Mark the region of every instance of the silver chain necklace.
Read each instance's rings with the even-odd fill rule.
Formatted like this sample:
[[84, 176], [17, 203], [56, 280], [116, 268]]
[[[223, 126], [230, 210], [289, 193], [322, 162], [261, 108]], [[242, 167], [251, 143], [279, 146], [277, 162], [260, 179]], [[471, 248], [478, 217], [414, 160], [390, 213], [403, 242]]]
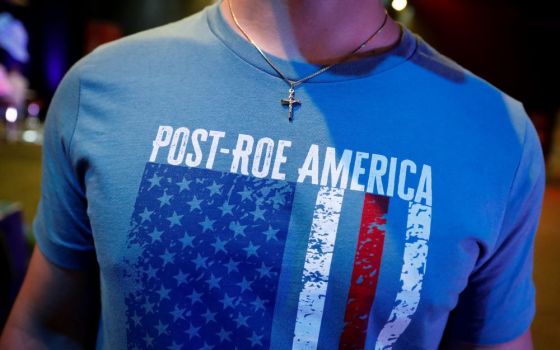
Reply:
[[324, 66], [315, 72], [298, 80], [293, 80], [288, 78], [269, 58], [264, 52], [242, 28], [239, 23], [237, 18], [234, 13], [231, 4], [231, 0], [227, 0], [230, 14], [236, 26], [239, 30], [258, 52], [263, 58], [285, 82], [289, 85], [288, 98], [281, 99], [281, 104], [284, 106], [288, 106], [288, 119], [291, 123], [293, 119], [294, 107], [301, 104], [301, 102], [295, 98], [295, 89], [307, 81], [325, 72], [333, 67], [346, 61], [351, 58], [360, 50], [364, 47], [385, 28], [388, 18], [388, 14], [385, 10], [385, 17], [380, 27], [355, 49], [351, 52], [343, 57], [338, 61], [332, 64]]

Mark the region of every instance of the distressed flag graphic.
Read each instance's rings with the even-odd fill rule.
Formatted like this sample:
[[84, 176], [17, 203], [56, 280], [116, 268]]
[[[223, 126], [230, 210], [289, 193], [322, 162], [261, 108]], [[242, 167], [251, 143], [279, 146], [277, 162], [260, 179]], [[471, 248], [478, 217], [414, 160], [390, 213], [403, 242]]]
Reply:
[[132, 263], [139, 288], [127, 297], [128, 337], [129, 348], [186, 349], [211, 349], [216, 347], [245, 349], [269, 347], [269, 337], [274, 303], [295, 186], [288, 182], [265, 180], [214, 171], [149, 163], [146, 167], [132, 219], [134, 226], [130, 234], [130, 244], [139, 246], [141, 251], [138, 261]]
[[[153, 163], [146, 164], [132, 216], [127, 248], [129, 252], [125, 272], [131, 286], [126, 295], [127, 341], [129, 349], [272, 349], [280, 347], [275, 342], [275, 327], [290, 328], [290, 341], [281, 340], [293, 349], [317, 349], [324, 319], [325, 302], [339, 225], [344, 206], [345, 190], [318, 186], [307, 211], [293, 205], [298, 186], [292, 182], [258, 178], [218, 171]], [[343, 349], [364, 349], [369, 317], [373, 306], [382, 257], [389, 197], [365, 193], [363, 197], [357, 232], [347, 298], [343, 300], [345, 311], [337, 322], [341, 325], [334, 346]], [[291, 254], [287, 239], [296, 220], [305, 215], [310, 215], [306, 236], [299, 235], [304, 241], [301, 265], [284, 257]], [[282, 273], [299, 282], [296, 286], [282, 287]], [[280, 294], [287, 288], [292, 291], [290, 297]], [[294, 310], [284, 310], [291, 301]], [[296, 274], [292, 272], [294, 264], [299, 266]], [[392, 332], [391, 339], [397, 339], [399, 334]]]

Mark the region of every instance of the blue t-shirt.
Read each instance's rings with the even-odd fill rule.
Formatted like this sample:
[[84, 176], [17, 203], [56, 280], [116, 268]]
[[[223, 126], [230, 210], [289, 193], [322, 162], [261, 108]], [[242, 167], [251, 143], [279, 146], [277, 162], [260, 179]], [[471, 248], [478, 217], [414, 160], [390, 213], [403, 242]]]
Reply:
[[[544, 180], [543, 159], [537, 135], [521, 104], [441, 55], [406, 28], [398, 45], [390, 51], [339, 65], [296, 88], [294, 121], [288, 121], [288, 108], [280, 100], [288, 98], [288, 87], [249, 43], [235, 33], [224, 20], [217, 4], [194, 16], [102, 46], [73, 67], [59, 87], [48, 114], [44, 150], [43, 194], [34, 227], [40, 249], [53, 264], [79, 270], [98, 264], [100, 269], [102, 308], [98, 348], [211, 349], [437, 349], [442, 337], [480, 344], [504, 343], [521, 335], [529, 327], [535, 311], [532, 272], [533, 239], [539, 216]], [[318, 66], [271, 57], [275, 64], [292, 79], [316, 72]]]

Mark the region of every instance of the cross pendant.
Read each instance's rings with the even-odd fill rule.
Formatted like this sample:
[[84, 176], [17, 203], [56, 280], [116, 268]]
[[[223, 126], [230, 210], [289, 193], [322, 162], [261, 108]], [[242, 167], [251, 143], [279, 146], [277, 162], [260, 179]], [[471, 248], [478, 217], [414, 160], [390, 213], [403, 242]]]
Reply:
[[281, 100], [281, 104], [284, 106], [288, 105], [288, 119], [291, 123], [292, 119], [293, 121], [294, 105], [301, 105], [301, 101], [295, 99], [295, 91], [293, 87], [290, 87], [289, 92], [289, 97]]

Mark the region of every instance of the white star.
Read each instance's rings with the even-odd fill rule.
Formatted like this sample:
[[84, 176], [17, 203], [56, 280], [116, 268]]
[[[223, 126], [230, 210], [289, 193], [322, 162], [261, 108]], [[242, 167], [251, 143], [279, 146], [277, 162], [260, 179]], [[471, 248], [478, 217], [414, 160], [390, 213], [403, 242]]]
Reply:
[[142, 308], [144, 308], [145, 313], [153, 313], [153, 309], [154, 305], [155, 304], [151, 303], [146, 299], [145, 303], [142, 306]]
[[202, 227], [203, 229], [203, 233], [207, 231], [208, 230], [212, 231], [214, 229], [213, 226], [213, 225], [216, 220], [210, 220], [208, 216], [205, 216], [205, 217], [204, 221], [199, 223]]
[[145, 222], [146, 221], [151, 221], [151, 215], [152, 215], [154, 211], [148, 211], [146, 207], [143, 212], [139, 214], [142, 219], [141, 223]]
[[197, 209], [201, 210], [200, 204], [204, 201], [203, 200], [199, 200], [196, 196], [197, 195], [193, 195], [193, 197], [191, 201], [186, 202], [189, 206], [190, 207], [190, 211], [195, 211], [193, 210]]
[[148, 267], [148, 270], [145, 271], [147, 275], [147, 279], [149, 280], [151, 278], [156, 278], [156, 274], [158, 270], [159, 269], [153, 268], [150, 264]]
[[280, 204], [284, 204], [285, 200], [285, 198], [283, 194], [278, 191], [277, 192], [276, 191], [272, 200], [274, 208], [277, 208]]
[[163, 231], [160, 231], [155, 228], [154, 229], [149, 235], [151, 237], [152, 241], [152, 242], [161, 241], [161, 236], [163, 233]]
[[255, 300], [256, 301], [251, 302], [250, 305], [251, 303], [254, 307], [256, 312], [260, 309], [262, 309], [264, 311], [266, 310], [264, 304], [266, 301], [267, 300], [262, 300], [258, 295]]
[[246, 225], [242, 225], [237, 221], [230, 223], [229, 228], [231, 230], [234, 232], [234, 238], [238, 236], [238, 235], [245, 236], [245, 232], [244, 231], [247, 226]]
[[253, 332], [252, 336], [247, 338], [251, 343], [252, 348], [253, 347], [258, 344], [262, 346], [263, 345], [261, 341], [262, 337], [263, 338], [262, 334], [261, 336], [258, 336], [253, 330]]
[[214, 195], [215, 194], [220, 194], [221, 192], [221, 187], [224, 185], [219, 185], [214, 181], [212, 182], [214, 183], [206, 188], [210, 190], [210, 196]]
[[225, 293], [224, 298], [223, 298], [220, 300], [223, 305], [224, 310], [229, 307], [231, 308], [235, 308], [235, 302], [236, 298], [234, 297], [229, 297], [227, 293]]
[[149, 178], [148, 182], [151, 184], [148, 190], [150, 190], [155, 186], [160, 186], [160, 182], [162, 178], [163, 177], [160, 177], [155, 174], [154, 174], [150, 180]]
[[267, 236], [267, 242], [272, 239], [277, 240], [276, 234], [280, 231], [277, 229], [273, 229], [270, 224], [268, 228], [268, 229], [262, 233]]
[[167, 190], [165, 190], [163, 195], [157, 199], [160, 201], [160, 207], [162, 207], [165, 205], [170, 205], [170, 201], [173, 197], [173, 195], [169, 195], [167, 194]]
[[201, 268], [207, 268], [206, 261], [208, 259], [207, 257], [203, 257], [198, 253], [196, 258], [192, 260], [191, 260], [195, 265], [197, 270]]
[[222, 212], [222, 216], [229, 214], [233, 215], [232, 209], [236, 206], [235, 205], [231, 205], [228, 201], [226, 201], [221, 205], [223, 206], [218, 207]]
[[224, 342], [224, 340], [229, 341], [231, 341], [230, 336], [232, 332], [230, 331], [226, 331], [222, 326], [221, 331], [216, 334], [220, 337], [220, 342]]
[[206, 282], [208, 285], [210, 291], [213, 288], [220, 289], [220, 285], [219, 282], [220, 282], [222, 278], [221, 277], [219, 278], [215, 277], [213, 273], [212, 273], [208, 280]]
[[167, 219], [170, 223], [170, 227], [176, 226], [174, 225], [180, 226], [181, 224], [180, 220], [182, 219], [183, 215], [179, 215], [174, 211], [173, 210], [173, 215], [167, 218]]
[[157, 326], [154, 326], [158, 332], [158, 335], [165, 334], [167, 334], [167, 330], [168, 324], [165, 324], [160, 321], [162, 320], [159, 320]]
[[190, 190], [190, 183], [193, 181], [187, 181], [184, 177], [181, 182], [177, 183], [180, 189], [179, 192], [180, 193], [184, 190]]
[[141, 318], [139, 315], [137, 315], [136, 311], [135, 311], [133, 316], [131, 317], [134, 322], [135, 326], [139, 326], [141, 323], [140, 324]]
[[153, 342], [154, 338], [152, 337], [147, 333], [146, 334], [143, 338], [142, 338], [146, 344], [146, 347], [151, 347], [153, 346]]
[[179, 318], [184, 319], [184, 317], [183, 315], [186, 310], [185, 308], [179, 308], [176, 304], [173, 312], [172, 310], [170, 313], [174, 318], [174, 322], [178, 320]]
[[187, 280], [188, 274], [183, 273], [183, 272], [181, 269], [174, 277], [177, 281], [177, 285], [179, 286], [182, 284], [187, 284]]
[[239, 285], [241, 289], [241, 292], [239, 293], [243, 293], [246, 290], [251, 290], [251, 287], [252, 281], [248, 281], [245, 277], [243, 277], [241, 282], [237, 283], [238, 287]]
[[160, 288], [160, 290], [156, 292], [159, 294], [160, 298], [160, 300], [168, 299], [170, 300], [169, 294], [171, 290], [166, 288], [162, 285]]
[[163, 267], [164, 267], [169, 263], [173, 263], [175, 254], [168, 251], [166, 248], [164, 254], [161, 254], [160, 257], [163, 261]]
[[189, 340], [190, 340], [195, 336], [199, 336], [198, 332], [201, 327], [194, 327], [191, 323], [189, 327], [185, 332], [189, 335]]
[[250, 241], [248, 246], [242, 249], [245, 250], [247, 253], [247, 258], [248, 258], [253, 255], [257, 257], [258, 257], [257, 250], [261, 247], [258, 245], [253, 245], [251, 241]]
[[223, 241], [218, 237], [216, 237], [216, 241], [215, 242], [211, 244], [214, 248], [214, 254], [217, 254], [217, 252], [222, 251], [225, 253], [227, 253], [227, 249], [226, 251], [225, 246], [228, 242], [228, 240], [224, 241]]
[[204, 314], [200, 315], [205, 318], [206, 322], [207, 323], [209, 323], [211, 321], [216, 322], [215, 318], [216, 312], [211, 312], [208, 307], [206, 311]]
[[241, 197], [241, 201], [245, 200], [246, 199], [251, 199], [252, 192], [245, 186], [244, 187], [243, 191], [238, 192], [238, 193]]
[[269, 267], [264, 264], [264, 262], [261, 262], [261, 267], [255, 270], [258, 271], [260, 275], [260, 278], [263, 278], [264, 276], [269, 277], [271, 277], [271, 271], [272, 267]]
[[193, 247], [193, 241], [195, 237], [190, 235], [189, 234], [185, 232], [184, 237], [179, 240], [182, 244], [182, 248], [184, 249], [187, 246]]
[[264, 215], [264, 214], [266, 211], [266, 210], [259, 208], [258, 204], [255, 209], [255, 210], [250, 212], [253, 216], [253, 220], [255, 220], [255, 221], [259, 219], [265, 220]]
[[241, 263], [239, 262], [235, 262], [231, 257], [228, 262], [225, 266], [226, 267], [228, 271], [226, 272], [230, 273], [230, 272], [235, 270], [235, 271], [239, 272], [238, 265]]
[[243, 325], [246, 327], [248, 327], [247, 320], [249, 317], [250, 316], [243, 316], [240, 311], [236, 319], [233, 320], [237, 323], [237, 328], [239, 328]]
[[197, 302], [198, 302], [202, 303], [201, 296], [204, 294], [202, 293], [195, 292], [197, 291], [193, 289], [192, 293], [186, 297], [190, 299], [191, 299], [191, 305], [193, 305]]
[[168, 346], [167, 350], [181, 350], [182, 348], [182, 344], [178, 344], [174, 342], [173, 340], [172, 345]]
[[211, 350], [215, 347], [214, 346], [208, 345], [207, 342], [204, 342], [204, 343], [203, 347], [198, 350]]

